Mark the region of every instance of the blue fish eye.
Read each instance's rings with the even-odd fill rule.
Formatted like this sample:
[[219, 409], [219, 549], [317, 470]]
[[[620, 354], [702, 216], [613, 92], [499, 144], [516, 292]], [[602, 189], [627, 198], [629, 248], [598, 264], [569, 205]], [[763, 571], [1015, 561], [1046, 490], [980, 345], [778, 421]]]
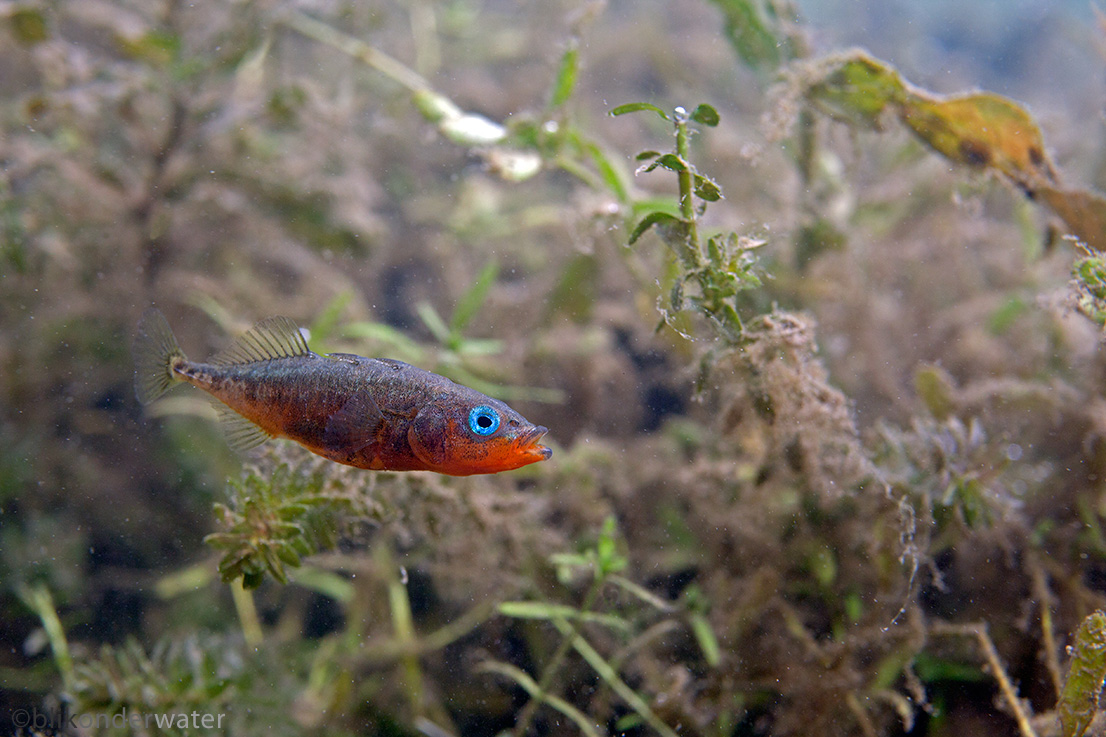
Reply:
[[498, 413], [493, 409], [485, 405], [480, 405], [473, 408], [470, 412], [468, 418], [469, 427], [473, 433], [482, 436], [487, 436], [492, 434], [500, 427], [500, 418]]

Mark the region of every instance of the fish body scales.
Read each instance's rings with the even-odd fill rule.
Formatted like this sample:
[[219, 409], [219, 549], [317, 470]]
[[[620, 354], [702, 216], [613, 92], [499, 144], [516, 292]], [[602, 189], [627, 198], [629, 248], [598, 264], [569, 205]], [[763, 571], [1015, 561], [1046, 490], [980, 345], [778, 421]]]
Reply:
[[547, 429], [532, 424], [504, 403], [434, 373], [398, 361], [343, 354], [322, 355], [311, 352], [294, 322], [284, 318], [269, 318], [242, 336], [235, 344], [206, 363], [191, 362], [181, 352], [160, 313], [147, 313], [141, 320], [135, 346], [137, 396], [146, 404], [175, 382], [186, 382], [203, 390], [214, 398], [229, 443], [242, 451], [273, 438], [287, 438], [328, 459], [359, 468], [396, 471], [429, 470], [452, 475], [495, 473], [547, 459], [552, 453], [538, 442]]

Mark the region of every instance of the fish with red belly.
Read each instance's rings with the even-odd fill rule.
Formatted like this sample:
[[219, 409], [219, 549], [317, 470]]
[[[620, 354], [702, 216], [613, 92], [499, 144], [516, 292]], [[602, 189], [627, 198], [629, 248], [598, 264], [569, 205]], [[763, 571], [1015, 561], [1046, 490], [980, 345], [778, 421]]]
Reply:
[[152, 308], [141, 317], [134, 345], [136, 395], [141, 404], [151, 403], [176, 383], [188, 382], [213, 396], [228, 441], [236, 450], [246, 450], [273, 438], [288, 438], [327, 459], [358, 468], [395, 471], [426, 470], [456, 476], [495, 473], [550, 459], [552, 450], [538, 443], [548, 429], [532, 424], [506, 404], [446, 378], [399, 361], [344, 354], [319, 354], [312, 352], [294, 320], [278, 316], [260, 322], [228, 348], [204, 364], [187, 360], [162, 313]]

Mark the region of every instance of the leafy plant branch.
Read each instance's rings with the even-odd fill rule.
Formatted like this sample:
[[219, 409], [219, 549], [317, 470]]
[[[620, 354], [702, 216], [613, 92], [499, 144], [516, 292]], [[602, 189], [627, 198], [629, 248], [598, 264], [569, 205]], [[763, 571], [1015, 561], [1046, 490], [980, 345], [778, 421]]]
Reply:
[[[711, 105], [701, 104], [690, 112], [679, 106], [670, 114], [650, 103], [636, 102], [615, 107], [610, 113], [613, 117], [635, 112], [653, 112], [674, 126], [676, 143], [674, 152], [645, 151], [637, 155], [637, 160], [646, 162], [638, 172], [647, 173], [660, 168], [676, 173], [678, 186], [676, 214], [665, 209], [655, 209], [646, 213], [632, 230], [628, 241], [630, 246], [653, 228], [677, 257], [682, 273], [671, 288], [668, 302], [672, 312], [681, 312], [686, 301], [696, 311], [709, 318], [729, 344], [736, 345], [743, 341], [743, 325], [735, 299], [741, 291], [761, 285], [761, 280], [754, 270], [754, 261], [751, 251], [764, 242], [730, 232], [703, 237], [700, 230], [700, 219], [708, 204], [723, 199], [721, 188], [715, 181], [701, 173], [690, 160], [691, 123], [715, 128], [721, 118]], [[672, 313], [662, 307], [663, 321], [684, 335], [672, 322]], [[685, 286], [689, 282], [694, 288], [691, 293], [685, 293]]]
[[359, 60], [407, 90], [420, 114], [451, 142], [467, 147], [484, 161], [488, 169], [506, 181], [524, 181], [549, 167], [558, 168], [577, 178], [590, 188], [611, 193], [621, 205], [629, 204], [630, 196], [625, 175], [606, 154], [602, 147], [569, 121], [562, 112], [574, 93], [579, 75], [580, 57], [578, 39], [583, 19], [574, 30], [574, 35], [562, 54], [542, 118], [537, 120], [521, 115], [509, 126], [492, 120], [482, 115], [464, 110], [446, 95], [436, 90], [418, 73], [373, 46], [301, 13], [291, 12], [281, 19], [286, 26], [305, 36]]
[[[718, 664], [718, 643], [703, 613], [701, 603], [690, 601], [681, 607], [665, 601], [620, 574], [629, 564], [620, 547], [614, 517], [605, 521], [594, 547], [580, 553], [560, 553], [550, 558], [561, 580], [566, 582], [582, 571], [588, 572], [592, 579], [579, 607], [544, 601], [502, 602], [498, 608], [500, 614], [518, 619], [543, 620], [553, 625], [562, 638], [537, 680], [515, 666], [495, 661], [481, 663], [480, 670], [508, 677], [529, 694], [530, 699], [520, 713], [513, 734], [522, 737], [528, 732], [539, 706], [545, 705], [557, 710], [578, 725], [583, 735], [594, 735], [595, 729], [577, 709], [552, 691], [553, 682], [571, 651], [575, 651], [613, 692], [632, 709], [638, 719], [666, 737], [675, 737], [675, 732], [651, 709], [646, 700], [627, 684], [620, 674], [621, 665], [628, 654], [640, 649], [660, 635], [682, 626], [679, 617], [686, 613], [686, 624], [699, 643], [707, 664], [713, 667]], [[666, 617], [633, 638], [612, 656], [603, 655], [581, 630], [585, 624], [598, 625], [622, 636], [631, 636], [637, 628], [626, 611], [600, 612], [595, 610], [600, 595], [610, 583]]]

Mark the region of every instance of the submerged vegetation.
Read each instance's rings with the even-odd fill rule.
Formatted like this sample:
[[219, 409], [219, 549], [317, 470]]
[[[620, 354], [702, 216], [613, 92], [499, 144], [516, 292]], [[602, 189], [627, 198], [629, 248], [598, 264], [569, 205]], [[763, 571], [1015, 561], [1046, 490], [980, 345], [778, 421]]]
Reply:
[[[1093, 188], [1073, 185], [1026, 106], [989, 92], [941, 96], [909, 84], [892, 64], [860, 51], [815, 54], [796, 8], [781, 0], [728, 0], [656, 8], [681, 43], [644, 24], [622, 45], [608, 25], [626, 21], [602, 3], [535, 3], [523, 20], [490, 19], [494, 6], [315, 4], [309, 16], [289, 2], [40, 3], [0, 4], [0, 127], [0, 353], [5, 401], [0, 409], [0, 731], [64, 701], [72, 715], [217, 714], [225, 734], [342, 734], [1079, 735], [1100, 729], [1106, 599], [1106, 440], [1102, 422], [1106, 204]], [[129, 338], [138, 315], [155, 302], [198, 356], [263, 316], [285, 313], [306, 326], [317, 349], [404, 359], [506, 400], [551, 429], [555, 458], [511, 473], [469, 478], [350, 470], [279, 442], [241, 459], [225, 450], [204, 400], [179, 392], [143, 411], [133, 396]], [[147, 734], [187, 733], [177, 724]]]

